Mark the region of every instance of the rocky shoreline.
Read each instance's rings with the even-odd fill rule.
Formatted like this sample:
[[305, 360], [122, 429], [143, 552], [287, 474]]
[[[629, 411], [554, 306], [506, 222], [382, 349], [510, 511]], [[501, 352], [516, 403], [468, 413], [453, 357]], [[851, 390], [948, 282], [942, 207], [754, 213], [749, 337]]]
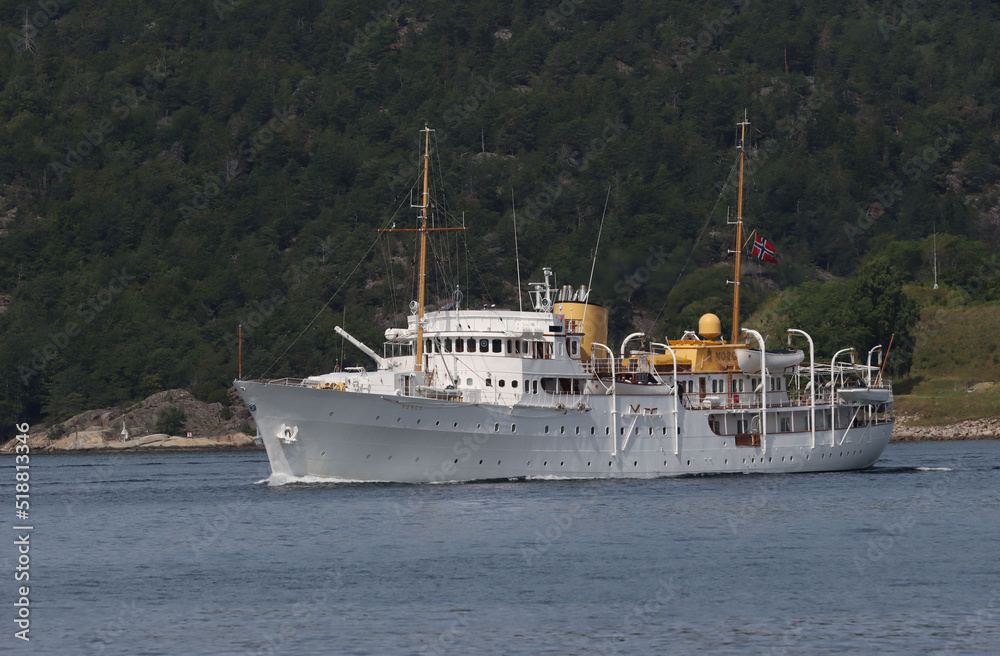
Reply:
[[939, 426], [916, 426], [911, 423], [919, 419], [919, 415], [909, 415], [898, 412], [891, 440], [895, 442], [910, 441], [980, 440], [991, 439], [1000, 439], [1000, 416], [966, 420]]
[[[157, 393], [132, 406], [87, 411], [52, 426], [32, 426], [27, 441], [31, 454], [148, 451], [192, 451], [246, 449], [263, 449], [254, 442], [256, 427], [248, 410], [234, 389], [230, 390], [229, 405], [202, 402], [185, 390], [176, 389]], [[166, 410], [181, 416], [169, 433], [157, 429]], [[11, 440], [0, 447], [0, 454], [12, 454], [17, 441]], [[184, 431], [185, 436], [175, 435], [172, 431]]]

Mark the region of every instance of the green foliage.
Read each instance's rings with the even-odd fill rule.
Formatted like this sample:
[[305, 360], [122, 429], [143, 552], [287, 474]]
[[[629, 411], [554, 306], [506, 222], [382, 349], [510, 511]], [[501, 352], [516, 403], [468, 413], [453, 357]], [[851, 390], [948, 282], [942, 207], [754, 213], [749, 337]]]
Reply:
[[157, 433], [163, 433], [171, 435], [178, 435], [185, 430], [186, 415], [185, 411], [175, 406], [167, 406], [158, 413], [155, 429]]

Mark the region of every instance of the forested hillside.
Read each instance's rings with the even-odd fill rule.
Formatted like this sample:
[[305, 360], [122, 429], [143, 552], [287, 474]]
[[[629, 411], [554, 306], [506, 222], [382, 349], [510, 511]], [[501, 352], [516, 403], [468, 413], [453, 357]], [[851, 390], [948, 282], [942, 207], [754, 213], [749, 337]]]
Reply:
[[[795, 315], [807, 330], [840, 323], [829, 319], [877, 280], [929, 286], [936, 232], [939, 280], [966, 304], [997, 299], [1000, 60], [997, 4], [952, 0], [938, 2], [587, 0], [536, 1], [266, 0], [42, 0], [29, 3], [0, 0], [0, 431], [20, 420], [45, 421], [183, 386], [204, 400], [221, 401], [237, 370], [236, 325], [244, 324], [244, 375], [298, 375], [366, 361], [331, 330], [338, 323], [377, 348], [384, 329], [403, 320], [413, 293], [412, 232], [379, 236], [378, 227], [412, 227], [422, 127], [432, 127], [437, 216], [469, 229], [443, 237], [434, 258], [433, 300], [440, 303], [459, 283], [468, 304], [517, 304], [512, 207], [516, 213], [521, 279], [538, 279], [543, 265], [555, 268], [561, 284], [586, 284], [603, 215], [593, 299], [613, 307], [614, 329], [623, 333], [636, 325], [676, 337], [708, 310], [728, 321], [731, 289], [726, 283], [733, 232], [725, 213], [735, 203], [732, 173], [738, 120], [749, 117], [746, 224], [775, 243], [781, 265], [753, 266], [743, 294], [748, 315], [772, 292], [809, 283], [801, 296], [825, 301]], [[877, 307], [880, 319], [846, 339], [873, 340], [915, 309]], [[864, 262], [864, 274], [827, 289], [822, 282], [850, 276]]]

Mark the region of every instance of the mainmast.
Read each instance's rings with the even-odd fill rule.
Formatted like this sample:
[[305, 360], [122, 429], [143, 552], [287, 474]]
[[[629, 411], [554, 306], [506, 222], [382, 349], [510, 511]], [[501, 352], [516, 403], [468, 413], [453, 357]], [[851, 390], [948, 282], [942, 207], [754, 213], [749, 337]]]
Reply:
[[739, 310], [740, 304], [741, 268], [743, 213], [743, 195], [745, 152], [745, 136], [746, 128], [749, 124], [745, 112], [744, 121], [737, 124], [742, 127], [739, 145], [740, 161], [736, 231], [735, 268], [733, 313], [732, 328], [732, 338], [731, 343], [736, 344], [740, 330], [740, 315]]

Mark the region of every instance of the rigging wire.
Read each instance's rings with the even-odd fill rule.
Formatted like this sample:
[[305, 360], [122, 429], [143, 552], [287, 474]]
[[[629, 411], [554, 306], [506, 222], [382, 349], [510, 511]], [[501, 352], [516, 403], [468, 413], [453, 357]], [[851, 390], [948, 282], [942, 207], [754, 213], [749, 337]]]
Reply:
[[[262, 379], [288, 352], [312, 326], [323, 312], [343, 290], [347, 284], [372, 252], [377, 246], [382, 236], [382, 232], [377, 232], [377, 236], [365, 252], [357, 261], [351, 270], [343, 279], [340, 285], [308, 323], [282, 352], [260, 375], [254, 378]], [[384, 222], [380, 230], [384, 230], [393, 223], [400, 209], [404, 195], [401, 192], [396, 209]]]
[[725, 182], [712, 208], [706, 217], [706, 219], [676, 279], [668, 292], [664, 301], [659, 311], [653, 321], [654, 327], [663, 314], [670, 299], [691, 260], [707, 229], [723, 196], [729, 188], [731, 182], [738, 169], [738, 160], [733, 163]]

